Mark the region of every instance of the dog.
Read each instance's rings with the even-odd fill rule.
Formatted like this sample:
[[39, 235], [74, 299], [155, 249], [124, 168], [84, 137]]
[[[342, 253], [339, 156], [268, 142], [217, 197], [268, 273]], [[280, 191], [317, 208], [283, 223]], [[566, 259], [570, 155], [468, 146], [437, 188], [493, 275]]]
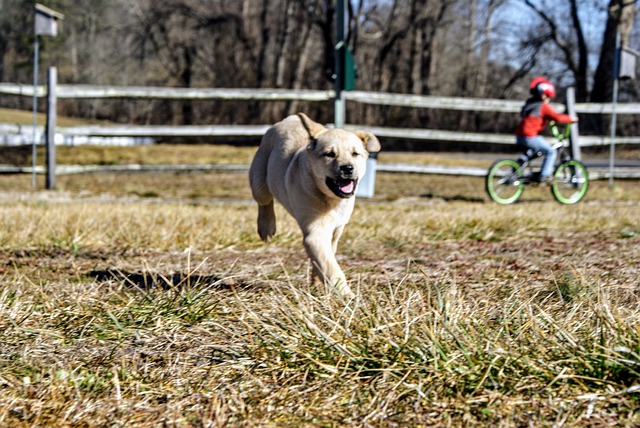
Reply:
[[368, 131], [350, 131], [334, 128], [330, 129], [312, 120], [303, 113], [290, 116], [272, 126], [264, 135], [250, 167], [249, 178], [253, 197], [258, 205], [257, 229], [261, 239], [267, 243], [276, 233], [276, 221], [274, 209], [274, 199], [278, 201], [297, 222], [303, 234], [303, 245], [312, 263], [314, 277], [335, 290], [343, 297], [352, 298], [353, 294], [335, 257], [338, 242], [352, 214], [359, 180], [365, 175], [368, 153], [377, 152], [381, 149], [378, 139]]

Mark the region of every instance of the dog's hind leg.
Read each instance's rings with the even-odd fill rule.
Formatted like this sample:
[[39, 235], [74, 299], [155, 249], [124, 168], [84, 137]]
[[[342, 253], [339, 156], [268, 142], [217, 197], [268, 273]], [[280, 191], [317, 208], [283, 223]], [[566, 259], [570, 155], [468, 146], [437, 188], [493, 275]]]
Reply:
[[268, 203], [263, 205], [259, 205], [258, 210], [258, 232], [260, 237], [263, 241], [267, 242], [275, 235], [276, 229], [276, 220], [274, 208], [274, 204], [273, 199]]
[[276, 220], [274, 208], [274, 200], [266, 185], [252, 181], [252, 190], [254, 198], [258, 204], [258, 216], [257, 220], [258, 230], [258, 234], [263, 241], [267, 242], [275, 235], [276, 229]]
[[252, 163], [249, 174], [250, 185], [253, 197], [258, 204], [258, 217], [257, 221], [258, 227], [258, 233], [261, 239], [266, 242], [270, 240], [275, 234], [276, 230], [276, 222], [273, 196], [267, 184], [267, 176], [268, 156], [262, 153], [263, 149], [261, 145]]

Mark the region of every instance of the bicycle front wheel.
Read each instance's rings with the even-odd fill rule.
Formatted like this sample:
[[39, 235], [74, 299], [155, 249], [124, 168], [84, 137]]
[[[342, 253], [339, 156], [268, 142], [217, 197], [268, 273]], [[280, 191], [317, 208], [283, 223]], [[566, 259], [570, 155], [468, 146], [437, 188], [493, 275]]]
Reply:
[[507, 159], [496, 161], [489, 169], [485, 179], [485, 188], [490, 198], [494, 201], [500, 204], [510, 204], [516, 202], [520, 197], [524, 189], [524, 184], [519, 177], [518, 172], [520, 165], [514, 160]]
[[554, 176], [554, 180], [551, 189], [552, 194], [557, 201], [563, 204], [574, 204], [583, 199], [587, 192], [589, 183], [588, 174], [586, 167], [582, 162], [575, 160], [571, 160], [562, 163], [557, 167]]

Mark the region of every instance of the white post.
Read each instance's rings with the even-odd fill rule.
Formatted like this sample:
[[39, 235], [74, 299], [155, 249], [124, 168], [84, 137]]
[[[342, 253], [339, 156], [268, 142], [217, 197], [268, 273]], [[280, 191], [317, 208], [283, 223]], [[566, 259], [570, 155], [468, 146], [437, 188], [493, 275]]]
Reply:
[[57, 113], [56, 115], [57, 105], [56, 91], [57, 81], [57, 70], [55, 66], [48, 69], [48, 79], [46, 129], [46, 189], [51, 190], [55, 188], [56, 156], [55, 136]]
[[39, 48], [38, 37], [37, 33], [34, 37], [34, 63], [33, 86], [33, 99], [32, 103], [33, 113], [33, 129], [32, 152], [32, 188], [36, 189], [36, 167], [37, 145], [37, 101], [38, 93], [37, 95], [38, 75], [38, 68]]
[[344, 0], [337, 0], [336, 5], [336, 44], [334, 48], [334, 66], [335, 76], [334, 87], [335, 91], [334, 110], [334, 124], [336, 128], [343, 128], [345, 121], [345, 102], [342, 93], [344, 82], [344, 49], [346, 49], [345, 41], [346, 27], [346, 6]]
[[36, 184], [36, 166], [37, 144], [37, 96], [39, 50], [38, 35], [51, 36], [57, 36], [57, 22], [65, 16], [43, 5], [36, 3], [34, 6], [34, 63], [33, 96], [33, 132], [32, 155], [32, 186], [35, 190]]
[[[571, 150], [572, 158], [576, 160], [581, 160], [581, 152], [579, 142], [579, 132], [578, 123], [573, 123], [567, 126], [571, 126], [570, 138]], [[577, 117], [577, 114], [575, 106], [575, 88], [569, 87], [566, 94], [566, 99], [567, 113], [573, 117]]]
[[617, 119], [616, 108], [618, 96], [618, 85], [619, 63], [620, 59], [619, 55], [620, 51], [620, 33], [619, 30], [616, 34], [615, 48], [613, 70], [613, 92], [612, 109], [610, 129], [611, 144], [610, 145], [609, 174], [609, 188], [613, 188], [614, 184], [614, 170], [615, 148], [615, 143]]

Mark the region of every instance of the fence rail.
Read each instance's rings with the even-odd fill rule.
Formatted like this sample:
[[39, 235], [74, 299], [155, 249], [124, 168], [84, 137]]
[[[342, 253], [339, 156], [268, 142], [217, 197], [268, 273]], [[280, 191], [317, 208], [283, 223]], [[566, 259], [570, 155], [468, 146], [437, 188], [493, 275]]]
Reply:
[[[127, 164], [125, 165], [58, 165], [56, 169], [56, 175], [89, 174], [93, 173], [154, 172], [180, 172], [187, 171], [192, 172], [196, 171], [209, 172], [228, 172], [247, 173], [249, 165], [182, 164], [166, 165], [153, 165]], [[475, 167], [436, 165], [424, 165], [397, 163], [377, 163], [376, 172], [419, 174], [431, 174], [461, 176], [484, 177], [487, 172], [487, 168]], [[46, 168], [41, 166], [32, 167], [8, 165], [0, 165], [0, 174], [10, 174], [27, 173], [46, 174]], [[615, 179], [640, 179], [640, 168], [620, 167], [614, 170]], [[597, 180], [608, 179], [611, 173], [607, 167], [589, 167], [589, 180]]]
[[[334, 99], [336, 93], [332, 90], [303, 90], [236, 88], [196, 88], [128, 87], [85, 85], [55, 85], [54, 90], [55, 98], [66, 99], [150, 99], [197, 100], [274, 101], [301, 101], [326, 102]], [[264, 134], [270, 125], [156, 126], [112, 125], [108, 126], [87, 126], [57, 127], [54, 136], [47, 137], [47, 150], [56, 145], [105, 144], [147, 144], [157, 137], [258, 137]], [[345, 101], [368, 104], [449, 110], [478, 111], [508, 113], [519, 113], [522, 102], [511, 100], [427, 96], [359, 91], [347, 91], [342, 93]], [[394, 128], [347, 124], [346, 128], [367, 129], [380, 137], [397, 138], [441, 142], [501, 144], [513, 145], [513, 135], [446, 131], [433, 129]], [[486, 170], [479, 168], [474, 169], [454, 167], [404, 165], [380, 165], [377, 169], [390, 172], [413, 172], [462, 175], [483, 175]], [[0, 145], [33, 143], [34, 130], [29, 126], [0, 124]], [[586, 114], [612, 114], [613, 104], [575, 103], [569, 102], [570, 111]], [[0, 83], [0, 94], [17, 96], [34, 97], [34, 86], [8, 83]], [[610, 145], [614, 142], [610, 137], [580, 135], [578, 143], [573, 143], [578, 155], [580, 147]], [[159, 169], [203, 169], [192, 165], [180, 165], [157, 167], [130, 165], [113, 167], [113, 171]], [[85, 173], [104, 169], [96, 166], [54, 166], [50, 169], [62, 174]], [[640, 114], [640, 103], [616, 104], [615, 110], [617, 114]], [[616, 144], [640, 144], [640, 137], [618, 137], [614, 139]], [[35, 87], [35, 96], [42, 97], [47, 96], [47, 86]], [[15, 172], [11, 167], [1, 166], [0, 173]], [[18, 167], [20, 171], [41, 172], [37, 169]], [[631, 171], [625, 176], [637, 178], [637, 171]], [[37, 141], [43, 133], [40, 128], [35, 133]], [[607, 176], [607, 172], [596, 173], [599, 179]], [[47, 115], [55, 115], [55, 110], [47, 111]], [[556, 105], [557, 110], [564, 110], [564, 106]], [[572, 138], [578, 135], [576, 128]]]
[[[129, 87], [86, 85], [57, 85], [56, 98], [73, 99], [183, 99], [208, 100], [275, 101], [301, 100], [306, 101], [331, 101], [335, 95], [334, 90], [295, 90], [281, 89]], [[140, 137], [253, 137], [262, 135], [270, 125], [158, 126], [115, 125], [110, 126], [95, 126], [58, 127], [56, 144], [74, 145], [103, 143], [105, 138]], [[342, 94], [347, 101], [370, 104], [435, 109], [519, 113], [522, 102], [513, 100], [428, 96], [360, 91], [347, 91]], [[513, 144], [513, 136], [504, 134], [475, 133], [416, 128], [392, 128], [347, 124], [347, 128], [365, 128], [382, 137], [435, 141], [498, 144]], [[0, 83], [0, 94], [33, 97], [34, 86], [8, 83]], [[575, 103], [576, 113], [591, 114], [610, 114], [613, 110], [613, 104]], [[25, 138], [32, 138], [30, 126], [0, 125], [0, 134], [6, 137], [0, 141], [8, 144], [7, 135], [25, 134]], [[579, 145], [583, 147], [611, 145], [611, 137], [581, 135]], [[640, 114], [640, 103], [616, 104], [616, 114]], [[619, 144], [640, 144], [640, 136], [634, 137], [616, 137], [615, 142]], [[46, 95], [46, 85], [36, 87], [36, 95], [41, 97]], [[139, 144], [140, 140], [132, 140], [132, 144]], [[19, 144], [24, 138], [16, 140]], [[564, 107], [557, 105], [560, 110]]]
[[[478, 111], [513, 113], [519, 113], [522, 106], [522, 101], [509, 100], [451, 97], [425, 96], [402, 94], [359, 91], [350, 91], [343, 94], [346, 100], [368, 104], [387, 105], [420, 108]], [[614, 106], [610, 103], [575, 103], [576, 113], [593, 114], [611, 114]], [[640, 114], [640, 103], [618, 103], [616, 107], [616, 114]], [[563, 110], [565, 106], [553, 104], [559, 110]]]
[[[119, 86], [78, 85], [67, 85], [63, 84], [57, 86], [57, 97], [68, 99], [98, 99], [102, 98], [141, 99], [177, 99], [210, 100], [214, 99], [223, 100], [247, 100], [280, 101], [294, 100], [309, 101], [331, 101], [335, 95], [334, 90], [302, 90], [255, 88], [198, 88]], [[34, 92], [33, 86], [7, 83], [0, 83], [0, 94], [32, 97]], [[38, 97], [46, 96], [46, 85], [37, 86], [36, 93]]]
[[[228, 100], [283, 101], [295, 100], [304, 101], [332, 101], [335, 95], [334, 90], [303, 90], [256, 88], [178, 88], [127, 86], [72, 85], [62, 84], [57, 86], [57, 97], [68, 99], [111, 99], [115, 98], [126, 99], [161, 99]], [[362, 91], [345, 91], [342, 96], [348, 101], [370, 104], [421, 108], [518, 113], [522, 105], [521, 101], [511, 100], [430, 96]], [[586, 114], [611, 114], [613, 110], [613, 103], [575, 103], [576, 112]], [[32, 97], [34, 92], [33, 85], [0, 83], [0, 94]], [[617, 103], [616, 114], [640, 114], [640, 103]], [[36, 90], [37, 97], [46, 96], [46, 85], [39, 85]]]
[[[57, 127], [56, 144], [72, 146], [93, 144], [116, 145], [140, 145], [151, 144], [154, 138], [187, 137], [261, 137], [270, 125], [222, 125], [200, 126], [135, 126], [123, 125], [103, 126], [89, 126]], [[400, 138], [440, 142], [475, 143], [481, 144], [512, 145], [514, 140], [513, 136], [508, 134], [478, 133], [463, 133], [451, 131], [411, 128], [393, 128], [346, 124], [345, 129], [365, 129], [382, 138]], [[0, 146], [29, 145], [33, 138], [32, 127], [28, 125], [0, 124]], [[612, 142], [612, 137], [581, 135], [579, 141], [581, 147], [609, 146]], [[640, 144], [640, 137], [615, 137], [615, 144], [633, 145]], [[43, 132], [40, 126], [36, 133], [39, 141]]]

